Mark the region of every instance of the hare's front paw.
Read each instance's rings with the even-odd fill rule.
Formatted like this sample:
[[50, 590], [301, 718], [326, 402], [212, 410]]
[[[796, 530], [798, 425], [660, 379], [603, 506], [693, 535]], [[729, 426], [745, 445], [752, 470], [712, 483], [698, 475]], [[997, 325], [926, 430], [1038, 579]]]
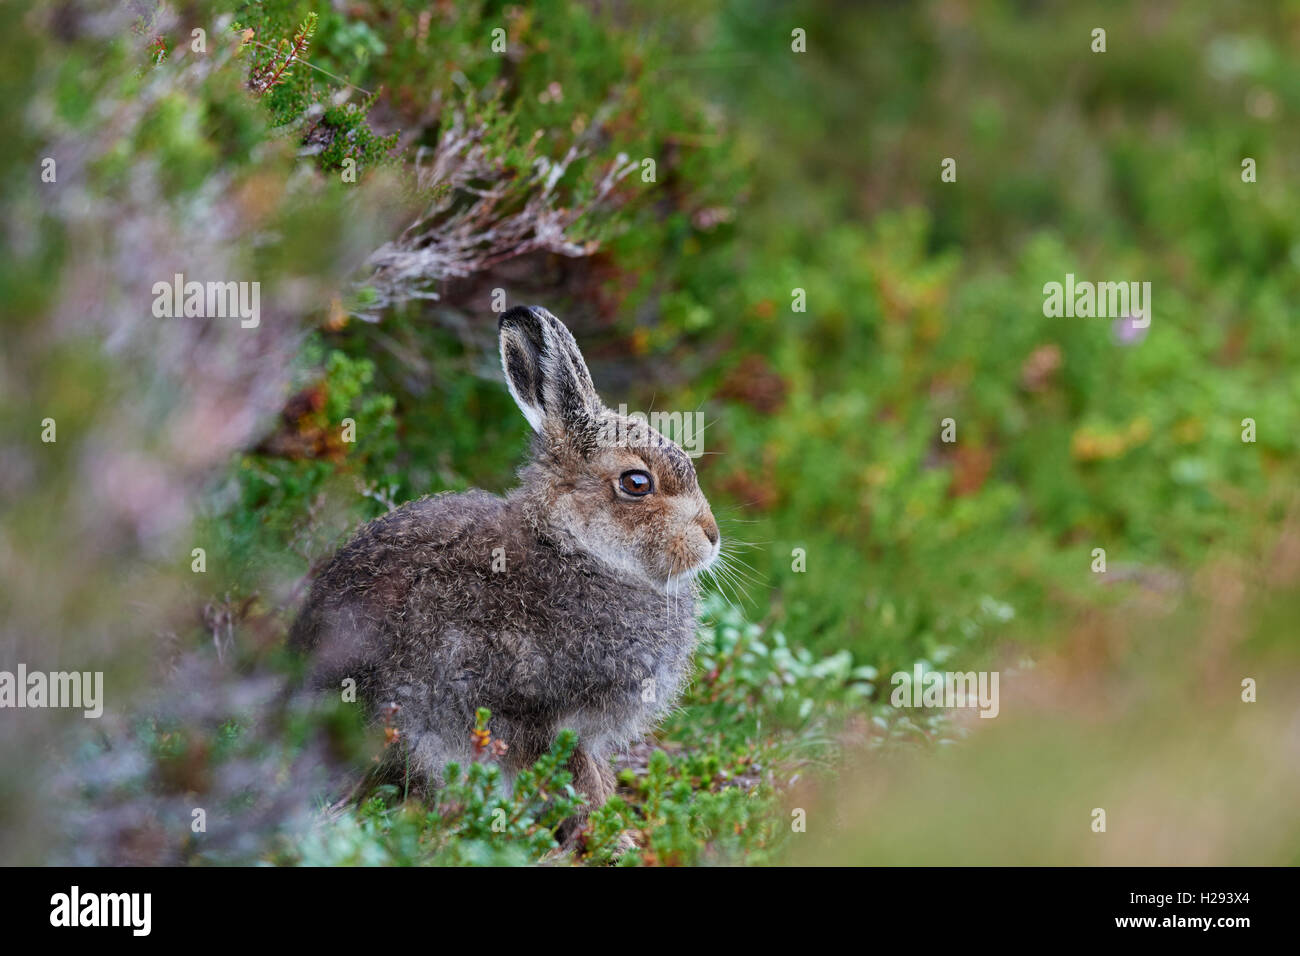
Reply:
[[628, 831], [622, 831], [619, 835], [615, 842], [615, 847], [613, 851], [612, 858], [617, 860], [627, 853], [640, 848]]
[[[570, 856], [575, 860], [584, 856], [589, 852], [588, 841], [590, 830], [585, 821], [575, 821], [571, 818], [563, 823], [556, 834], [559, 846], [549, 854], [543, 862], [553, 862]], [[630, 851], [640, 848], [628, 831], [622, 831], [615, 839], [610, 851], [609, 862], [615, 862]]]

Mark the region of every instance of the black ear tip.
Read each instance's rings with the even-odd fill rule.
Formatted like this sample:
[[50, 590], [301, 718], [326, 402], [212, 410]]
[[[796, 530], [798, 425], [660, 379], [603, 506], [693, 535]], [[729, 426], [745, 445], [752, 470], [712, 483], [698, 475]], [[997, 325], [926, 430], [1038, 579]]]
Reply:
[[510, 309], [501, 315], [498, 324], [499, 331], [509, 325], [522, 326], [535, 325], [540, 321], [540, 317], [535, 310], [539, 307], [532, 306], [517, 306]]

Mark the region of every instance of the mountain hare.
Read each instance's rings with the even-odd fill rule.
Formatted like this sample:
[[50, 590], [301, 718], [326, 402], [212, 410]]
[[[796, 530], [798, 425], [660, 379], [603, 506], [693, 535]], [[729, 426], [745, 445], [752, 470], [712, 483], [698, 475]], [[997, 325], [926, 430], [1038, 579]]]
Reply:
[[[336, 687], [350, 676], [375, 719], [398, 704], [392, 722], [406, 742], [389, 767], [436, 787], [445, 764], [473, 760], [472, 736], [477, 708], [491, 709], [490, 733], [507, 747], [502, 763], [510, 776], [547, 751], [562, 728], [577, 730], [578, 744], [570, 765], [576, 787], [597, 807], [614, 791], [611, 752], [643, 736], [672, 705], [687, 675], [695, 637], [694, 576], [718, 559], [720, 533], [687, 454], [640, 419], [630, 420], [604, 407], [572, 334], [544, 308], [518, 306], [499, 321], [500, 353], [508, 389], [534, 431], [530, 461], [519, 471], [520, 484], [503, 498], [479, 490], [415, 500], [365, 526], [318, 577], [290, 636], [293, 646], [312, 653], [315, 683]], [[581, 820], [565, 823], [570, 835]]]

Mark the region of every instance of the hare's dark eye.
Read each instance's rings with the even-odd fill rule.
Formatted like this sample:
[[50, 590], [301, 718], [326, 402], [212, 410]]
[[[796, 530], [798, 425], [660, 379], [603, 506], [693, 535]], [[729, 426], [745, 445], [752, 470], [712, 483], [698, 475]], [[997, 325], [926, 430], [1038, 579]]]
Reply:
[[653, 482], [650, 475], [646, 472], [641, 470], [632, 470], [623, 473], [619, 479], [619, 488], [626, 494], [639, 497], [649, 494], [653, 489]]

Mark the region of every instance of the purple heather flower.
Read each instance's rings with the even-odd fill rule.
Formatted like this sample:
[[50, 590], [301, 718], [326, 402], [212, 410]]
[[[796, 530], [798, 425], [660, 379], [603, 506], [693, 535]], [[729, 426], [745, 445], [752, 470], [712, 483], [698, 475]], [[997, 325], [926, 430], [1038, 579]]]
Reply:
[[1150, 326], [1139, 326], [1135, 324], [1133, 315], [1126, 315], [1114, 322], [1112, 326], [1112, 334], [1116, 343], [1123, 346], [1127, 346], [1140, 344], [1145, 338]]

